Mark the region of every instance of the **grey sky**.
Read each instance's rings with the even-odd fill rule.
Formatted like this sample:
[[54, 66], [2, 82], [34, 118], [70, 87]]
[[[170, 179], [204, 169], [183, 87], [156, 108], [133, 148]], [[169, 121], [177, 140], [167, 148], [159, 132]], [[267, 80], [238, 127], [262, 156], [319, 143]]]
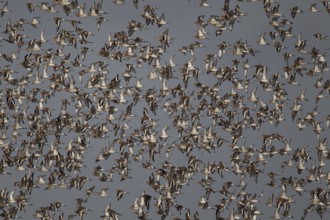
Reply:
[[[14, 70], [12, 77], [19, 80], [28, 75], [26, 84], [20, 86], [10, 82], [1, 73], [1, 108], [9, 118], [1, 133], [6, 137], [1, 145], [0, 157], [5, 160], [4, 150], [11, 144], [15, 150], [10, 155], [18, 159], [23, 139], [27, 141], [31, 154], [39, 151], [31, 145], [35, 140], [35, 131], [28, 116], [34, 116], [37, 105], [51, 108], [52, 115], [40, 113], [40, 125], [61, 116], [62, 99], [68, 99], [67, 113], [72, 115], [73, 124], [80, 120], [77, 113], [78, 95], [87, 94], [95, 108], [100, 99], [104, 98], [112, 79], [119, 75], [120, 85], [113, 93], [118, 99], [122, 92], [128, 89], [142, 95], [139, 101], [132, 109], [133, 118], [125, 118], [124, 113], [133, 100], [132, 95], [124, 94], [127, 103], [120, 104], [106, 100], [109, 105], [118, 109], [112, 122], [107, 121], [108, 109], [99, 110], [89, 122], [86, 132], [80, 133], [65, 125], [57, 150], [68, 159], [66, 148], [70, 142], [76, 147], [78, 136], [88, 138], [88, 147], [81, 152], [83, 166], [79, 172], [64, 169], [67, 177], [63, 179], [65, 185], [69, 186], [71, 180], [79, 176], [85, 176], [89, 178], [80, 190], [75, 188], [65, 188], [45, 189], [47, 185], [38, 185], [30, 194], [26, 193], [28, 205], [16, 215], [23, 219], [33, 219], [36, 211], [58, 200], [64, 204], [58, 211], [49, 211], [57, 220], [62, 212], [67, 220], [69, 215], [76, 215], [76, 198], [85, 198], [87, 188], [95, 186], [94, 193], [82, 205], [87, 208], [84, 219], [100, 219], [107, 205], [120, 214], [119, 219], [137, 219], [132, 207], [134, 200], [144, 192], [153, 197], [149, 211], [143, 207], [150, 219], [159, 219], [156, 204], [161, 193], [165, 198], [169, 180], [160, 176], [160, 183], [165, 189], [159, 193], [147, 184], [148, 178], [167, 163], [179, 168], [188, 167], [189, 157], [194, 156], [201, 160], [198, 170], [174, 199], [166, 219], [184, 218], [188, 208], [192, 216], [198, 211], [200, 219], [215, 219], [216, 206], [231, 194], [237, 197], [226, 203], [226, 209], [219, 216], [228, 220], [232, 210], [236, 211], [243, 196], [238, 196], [243, 187], [239, 186], [241, 174], [236, 175], [233, 171], [235, 167], [232, 156], [234, 152], [231, 133], [220, 125], [221, 120], [228, 120], [228, 112], [235, 112], [232, 122], [245, 125], [236, 145], [241, 150], [239, 165], [243, 168], [254, 162], [262, 151], [264, 135], [279, 134], [285, 137], [283, 141], [273, 140], [263, 153], [267, 163], [258, 162], [256, 166], [260, 171], [257, 182], [249, 174], [245, 173], [246, 193], [257, 195], [258, 201], [254, 206], [263, 213], [256, 219], [270, 219], [277, 207], [267, 207], [266, 202], [274, 193], [274, 201], [281, 195], [281, 180], [292, 177], [305, 180], [304, 190], [300, 195], [287, 183], [287, 194], [293, 201], [290, 205], [290, 214], [296, 219], [300, 219], [312, 200], [311, 191], [319, 187], [329, 193], [326, 177], [329, 171], [328, 160], [324, 152], [325, 167], [318, 175], [323, 177], [318, 181], [307, 182], [311, 167], [320, 165], [316, 149], [320, 142], [330, 136], [326, 121], [330, 113], [329, 96], [330, 87], [325, 84], [330, 78], [328, 70], [311, 75], [307, 73], [315, 66], [310, 53], [314, 46], [326, 60], [329, 47], [329, 16], [323, 4], [319, 2], [315, 5], [320, 12], [311, 13], [309, 9], [313, 1], [271, 1], [271, 8], [280, 5], [278, 23], [286, 19], [293, 24], [280, 26], [278, 31], [292, 29], [292, 37], [286, 37], [283, 42], [278, 35], [274, 41], [283, 45], [282, 50], [278, 54], [268, 32], [277, 32], [270, 24], [272, 17], [267, 18], [262, 1], [254, 2], [230, 1], [229, 8], [234, 11], [236, 4], [244, 15], [238, 16], [231, 31], [227, 29], [216, 37], [216, 27], [208, 22], [211, 16], [219, 16], [221, 23], [228, 28], [228, 21], [224, 22], [223, 1], [208, 0], [209, 7], [200, 7], [200, 1], [176, 0], [140, 0], [136, 10], [131, 0], [117, 6], [113, 1], [103, 1], [102, 9], [104, 14], [97, 16], [76, 17], [77, 8], [66, 17], [60, 3], [48, 2], [47, 6], [53, 6], [57, 12], [51, 13], [39, 7], [43, 1], [16, 1], [8, 0], [9, 11], [0, 18], [0, 70], [3, 74], [7, 68]], [[32, 53], [31, 60], [35, 61], [35, 54], [55, 54], [59, 46], [55, 41], [57, 33], [55, 18], [63, 18], [59, 31], [65, 30], [81, 41], [71, 21], [79, 21], [78, 26], [89, 33], [86, 44], [77, 43], [77, 49], [70, 43], [61, 50], [65, 55], [70, 54], [69, 62], [63, 62], [63, 57], [53, 56], [54, 63], [61, 68], [69, 67], [66, 75], [50, 66], [46, 67], [49, 77], [53, 74], [62, 77], [67, 84], [74, 79], [78, 93], [71, 92], [62, 85], [49, 98], [46, 104], [42, 99], [41, 91], [52, 91], [50, 78], [40, 78], [41, 84], [34, 84], [37, 68], [26, 69], [22, 65], [25, 56]], [[159, 58], [161, 67], [169, 64], [170, 57], [174, 56], [173, 78], [166, 80], [166, 85], [172, 90], [180, 83], [186, 96], [190, 97], [190, 108], [186, 116], [187, 126], [180, 137], [174, 118], [184, 115], [180, 109], [180, 95], [173, 97], [171, 93], [165, 96], [159, 96], [163, 83], [161, 78], [149, 79], [149, 72], [154, 71], [159, 73], [154, 60], [149, 64], [144, 60], [139, 68], [137, 61], [138, 53], [148, 46], [155, 49], [161, 45], [160, 38], [167, 28], [170, 39], [169, 45]], [[269, 91], [263, 89], [259, 78], [255, 75], [257, 65], [267, 66], [267, 80], [271, 81], [274, 74], [279, 73], [278, 85], [286, 92], [283, 102], [283, 120], [276, 128], [271, 122], [270, 116], [261, 117], [260, 129], [254, 130], [244, 118], [242, 110], [233, 107], [233, 88], [242, 98], [242, 104], [250, 109], [251, 117], [256, 120], [261, 104], [265, 103], [271, 112], [276, 106], [271, 102], [275, 88], [271, 87]], [[48, 132], [42, 155], [34, 162], [36, 168], [27, 168], [27, 157], [23, 163], [25, 170], [19, 171], [16, 164], [12, 166], [5, 165], [8, 174], [0, 175], [0, 189], [19, 195], [20, 188], [13, 183], [21, 181], [25, 174], [34, 173], [34, 181], [42, 175], [47, 183], [51, 174], [57, 176], [58, 168], [54, 161], [48, 172], [40, 172], [40, 167], [55, 140], [54, 132]], [[122, 62], [100, 56], [100, 51], [108, 42], [108, 36], [123, 31], [127, 33], [128, 23], [132, 19], [146, 26], [134, 32], [130, 38], [140, 37], [145, 41], [138, 45], [134, 57], [123, 58]], [[207, 186], [201, 186], [205, 165], [223, 162], [228, 169], [222, 177], [216, 172], [209, 175], [214, 181], [209, 185], [214, 191], [208, 199], [209, 208], [203, 210], [197, 203], [205, 195]], [[150, 145], [142, 143], [143, 127], [140, 122], [145, 107], [148, 111], [150, 118], [156, 120], [157, 126], [151, 129], [157, 139], [155, 161], [148, 161]], [[225, 79], [220, 84], [215, 72], [208, 73], [204, 66], [207, 55], [214, 55], [217, 70], [233, 67], [234, 60], [239, 61], [232, 81]], [[198, 140], [194, 144], [192, 151], [187, 155], [179, 150], [180, 144], [193, 143], [190, 136], [193, 114], [197, 112], [203, 98], [209, 105], [200, 112]], [[198, 99], [201, 90], [196, 83], [200, 83], [209, 89], [218, 89], [215, 95], [217, 101], [225, 100], [227, 94], [231, 102], [226, 110], [219, 109], [216, 121], [208, 113], [209, 108], [214, 107], [210, 95], [204, 94]], [[128, 157], [128, 179], [121, 181], [117, 160], [123, 157], [125, 152], [130, 153], [127, 145], [120, 154], [120, 142], [136, 134], [132, 148], [134, 153]], [[87, 88], [87, 81], [97, 74], [88, 72], [90, 64], [103, 61], [107, 66], [103, 69], [107, 88]], [[286, 64], [283, 53], [290, 53], [289, 66], [299, 57], [304, 59], [302, 75], [296, 74], [295, 85], [285, 78], [284, 68]], [[12, 26], [20, 20], [24, 19], [23, 30], [16, 30], [20, 34], [25, 34], [23, 47], [19, 51], [17, 45], [8, 42], [8, 35], [5, 31], [9, 21]], [[293, 157], [297, 149], [305, 149], [310, 156], [305, 164], [306, 169], [298, 175], [296, 162], [282, 170], [281, 165]], [[147, 5], [154, 6], [155, 16], [159, 18], [164, 13], [167, 23], [159, 28], [156, 23], [147, 25], [142, 15]], [[215, 139], [224, 138], [224, 144], [209, 152], [201, 147], [204, 133], [208, 133], [208, 129], [212, 130]], [[200, 70], [198, 81], [190, 74], [186, 89], [182, 79], [182, 69], [192, 58], [194, 67]], [[25, 90], [27, 98], [22, 98], [22, 105], [15, 96], [16, 111], [9, 108], [6, 94], [9, 89], [21, 91]], [[255, 57], [249, 53], [244, 57], [233, 54], [234, 48], [240, 40], [256, 51]], [[155, 89], [158, 107], [154, 115], [145, 100], [147, 89]], [[103, 147], [114, 142], [116, 152], [107, 159], [95, 162]], [[291, 120], [292, 107], [296, 99], [305, 88], [305, 101], [299, 101], [302, 107], [295, 119]], [[40, 51], [27, 51], [28, 42], [34, 40], [39, 41], [42, 30], [48, 42], [42, 43]], [[107, 176], [113, 169], [113, 179], [109, 182], [101, 182], [100, 177], [92, 174], [99, 164]], [[199, 39], [195, 37], [200, 26], [196, 24], [198, 16], [204, 16], [206, 39]], [[11, 135], [15, 132], [15, 120], [12, 116], [18, 113], [26, 113], [16, 139]], [[108, 130], [103, 138], [93, 138], [92, 129], [104, 123]], [[290, 141], [293, 150], [284, 155], [268, 155], [272, 146], [277, 152]], [[312, 118], [301, 132], [298, 128], [298, 121], [307, 117], [316, 108], [317, 113]], [[136, 71], [127, 83], [122, 76], [127, 69], [126, 64], [133, 64]], [[189, 51], [185, 55], [179, 50], [198, 41], [204, 47], [195, 47], [193, 56]], [[295, 47], [299, 34], [306, 42], [305, 53], [299, 52]], [[130, 127], [122, 137], [114, 132], [116, 125], [122, 126], [126, 123]], [[83, 122], [91, 107], [83, 103], [79, 113]], [[84, 5], [86, 14], [92, 5], [101, 1], [79, 1], [79, 7]], [[219, 45], [225, 41], [229, 44], [222, 58], [218, 56]], [[248, 163], [243, 162], [245, 153], [242, 149], [251, 147], [252, 155]], [[163, 109], [168, 103], [177, 104], [172, 116]], [[233, 182], [227, 196], [220, 192], [225, 182]], [[234, 80], [241, 83], [248, 82], [248, 89], [234, 89]], [[167, 125], [169, 138], [165, 141], [160, 140], [161, 130]], [[277, 174], [275, 187], [268, 186], [271, 171]], [[256, 105], [247, 99], [255, 88], [258, 100]], [[96, 194], [103, 188], [108, 188], [109, 197], [101, 198]], [[260, 45], [256, 43], [262, 33], [266, 33], [265, 40], [270, 45]], [[116, 200], [116, 189], [128, 191], [120, 201]], [[290, 9], [296, 6], [303, 11], [292, 18]], [[8, 62], [3, 56], [16, 53], [18, 59]], [[242, 64], [248, 60], [250, 67], [245, 78]], [[304, 219], [320, 218], [314, 209]], [[97, 18], [102, 16], [106, 19], [97, 31]], [[35, 10], [30, 14], [25, 3], [34, 3]], [[139, 91], [134, 88], [138, 79], [145, 86]], [[81, 50], [84, 46], [90, 49], [82, 61]], [[44, 56], [40, 68], [40, 76], [48, 61]], [[125, 53], [127, 47], [121, 46], [111, 51]], [[318, 138], [314, 131], [318, 122], [322, 130]], [[74, 66], [73, 61], [80, 54], [81, 66]], [[41, 88], [34, 100], [30, 99], [35, 88]], [[34, 27], [29, 22], [35, 17], [41, 22]], [[325, 41], [315, 38], [316, 33], [326, 35]], [[181, 215], [176, 209], [177, 204], [185, 207]], [[83, 70], [87, 71], [79, 82], [79, 72]], [[313, 86], [318, 79], [323, 85], [319, 88]], [[146, 169], [142, 164], [151, 162], [152, 168]], [[323, 97], [316, 104], [315, 100], [321, 93]], [[140, 152], [142, 160], [133, 160]], [[14, 205], [0, 207], [0, 212]], [[324, 214], [323, 219], [329, 218], [328, 209]], [[0, 8], [7, 3], [2, 0]], [[325, 140], [327, 150], [329, 140]], [[282, 218], [284, 208], [280, 208]], [[317, 65], [326, 63], [322, 61]]]

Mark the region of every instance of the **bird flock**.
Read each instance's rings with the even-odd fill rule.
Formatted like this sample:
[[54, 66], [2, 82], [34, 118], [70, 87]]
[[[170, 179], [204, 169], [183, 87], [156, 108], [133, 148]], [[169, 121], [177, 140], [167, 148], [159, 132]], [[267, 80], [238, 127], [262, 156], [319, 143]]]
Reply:
[[[329, 137], [330, 115], [330, 79], [326, 53], [329, 49], [328, 28], [321, 25], [330, 23], [330, 1], [226, 0], [185, 0], [181, 1], [137, 0], [95, 0], [11, 1], [0, 1], [0, 218], [5, 219], [103, 219], [107, 220], [126, 219], [166, 219], [181, 220], [216, 219], [220, 220], [251, 219], [328, 219], [330, 203]], [[320, 32], [310, 32], [318, 27]]]

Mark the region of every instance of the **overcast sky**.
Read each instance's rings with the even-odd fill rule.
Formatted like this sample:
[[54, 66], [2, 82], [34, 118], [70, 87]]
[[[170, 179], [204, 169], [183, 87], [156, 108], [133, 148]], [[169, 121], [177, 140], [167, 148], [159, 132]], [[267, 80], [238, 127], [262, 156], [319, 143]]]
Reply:
[[[47, 185], [39, 185], [26, 195], [28, 205], [16, 215], [23, 219], [33, 219], [36, 211], [52, 202], [59, 201], [64, 204], [59, 210], [49, 212], [56, 220], [63, 211], [65, 218], [76, 213], [76, 198], [85, 198], [87, 188], [95, 186], [94, 192], [83, 206], [87, 208], [85, 219], [101, 218], [107, 205], [120, 214], [119, 219], [133, 219], [138, 217], [131, 208], [135, 199], [143, 193], [153, 196], [148, 214], [150, 219], [160, 219], [156, 206], [160, 194], [147, 184], [148, 178], [168, 162], [177, 168], [187, 167], [190, 156], [194, 156], [202, 160], [199, 169], [175, 198], [175, 204], [184, 206], [193, 214], [198, 211], [200, 219], [215, 219], [215, 210], [223, 198], [229, 198], [220, 192], [225, 182], [233, 182], [229, 192], [236, 196], [220, 216], [226, 219], [232, 210], [237, 210], [241, 198], [237, 194], [243, 189], [239, 185], [241, 175], [234, 174], [232, 134], [218, 123], [228, 119], [228, 113], [233, 112], [233, 122], [245, 124], [242, 110], [233, 108], [232, 95], [234, 89], [242, 98], [242, 104], [250, 109], [251, 117], [255, 119], [263, 103], [267, 105], [269, 112], [275, 109], [274, 100], [275, 88], [264, 89], [256, 73], [257, 65], [266, 67], [266, 79], [270, 82], [275, 74], [279, 74], [278, 85], [284, 90], [283, 109], [283, 121], [276, 126], [270, 123], [269, 115], [264, 117], [259, 129], [253, 129], [248, 122], [243, 126], [242, 133], [235, 147], [253, 149], [250, 163], [254, 162], [262, 148], [265, 135], [280, 134], [284, 140], [274, 140], [266, 147], [268, 151], [273, 147], [278, 151], [290, 142], [292, 150], [287, 154], [263, 155], [267, 161], [257, 163], [260, 173], [257, 183], [249, 174], [245, 175], [246, 193], [257, 194], [258, 201], [254, 206], [263, 213], [258, 219], [268, 219], [275, 214], [275, 205], [269, 208], [266, 203], [273, 193], [276, 200], [281, 194], [281, 179], [291, 177], [306, 180], [300, 196], [291, 186], [287, 186], [287, 195], [293, 198], [290, 213], [295, 219], [300, 219], [311, 202], [311, 190], [318, 188], [328, 191], [326, 176], [329, 171], [328, 160], [324, 157], [323, 176], [319, 181], [306, 182], [311, 169], [320, 165], [316, 148], [324, 139], [328, 150], [329, 131], [326, 120], [330, 113], [329, 96], [329, 69], [309, 74], [315, 67], [326, 67], [326, 61], [320, 61], [320, 55], [326, 60], [329, 47], [329, 30], [330, 18], [325, 5], [317, 1], [315, 7], [320, 12], [312, 12], [310, 8], [314, 1], [272, 1], [269, 6], [273, 11], [278, 4], [281, 16], [276, 20], [273, 15], [267, 16], [264, 9], [263, 1], [252, 2], [230, 0], [229, 7], [233, 14], [236, 6], [235, 21], [231, 29], [223, 1], [207, 0], [208, 6], [202, 6], [201, 1], [189, 0], [140, 0], [136, 9], [132, 1], [127, 0], [122, 4], [114, 4], [121, 1], [102, 1], [103, 13], [97, 16], [88, 16], [89, 9], [101, 1], [78, 1], [79, 8], [85, 6], [86, 17], [79, 17], [77, 7], [67, 17], [59, 0], [46, 3], [50, 10], [42, 9], [42, 1], [7, 1], [0, 2], [3, 14], [0, 21], [1, 108], [8, 120], [1, 130], [4, 137], [0, 154], [5, 162], [5, 150], [9, 145], [16, 149], [10, 156], [18, 160], [23, 141], [27, 141], [31, 154], [39, 151], [30, 144], [36, 140], [30, 116], [35, 115], [36, 105], [51, 108], [51, 115], [40, 112], [40, 124], [61, 117], [63, 99], [69, 101], [66, 112], [72, 116], [73, 124], [90, 112], [91, 107], [83, 103], [82, 110], [77, 110], [79, 95], [88, 94], [94, 107], [111, 89], [85, 86], [96, 73], [89, 72], [90, 65], [100, 61], [107, 65], [103, 70], [107, 87], [118, 74], [120, 85], [114, 92], [114, 96], [119, 98], [121, 93], [130, 89], [135, 92], [138, 79], [144, 87], [136, 92], [142, 96], [132, 110], [133, 117], [125, 118], [124, 113], [134, 97], [125, 93], [126, 103], [119, 104], [108, 100], [109, 105], [118, 109], [111, 123], [107, 120], [109, 107], [92, 114], [93, 118], [88, 121], [89, 128], [84, 132], [78, 132], [66, 126], [62, 131], [61, 142], [57, 144], [58, 152], [67, 157], [66, 147], [81, 137], [87, 138], [88, 146], [82, 153], [82, 166], [79, 173], [65, 169], [68, 178], [62, 179], [66, 185], [70, 185], [70, 181], [79, 175], [89, 178], [80, 190], [75, 188], [65, 188], [45, 189]], [[112, 182], [103, 182], [92, 173], [99, 164], [107, 176], [112, 168], [116, 170], [117, 159], [124, 157], [117, 139], [126, 141], [128, 137], [142, 130], [141, 119], [144, 109], [148, 110], [149, 115], [158, 125], [151, 131], [156, 132], [157, 152], [150, 168], [143, 167], [143, 163], [148, 162], [149, 150], [138, 138], [134, 139], [133, 154], [128, 158], [129, 178], [121, 181], [121, 176], [114, 170]], [[154, 62], [143, 61], [139, 66], [137, 56], [146, 48], [161, 48], [160, 38], [168, 30], [169, 44], [159, 56], [160, 66], [167, 66], [171, 57], [174, 63], [173, 74], [165, 83], [171, 90], [181, 84], [191, 106], [186, 113], [187, 126], [180, 137], [174, 118], [184, 114], [179, 108], [180, 98], [171, 94], [159, 96], [163, 83], [163, 78], [149, 79], [150, 72], [159, 71]], [[48, 183], [48, 177], [59, 170], [54, 161], [47, 172], [38, 170], [55, 140], [55, 134], [47, 131], [42, 154], [35, 162], [35, 168], [27, 168], [27, 157], [23, 164], [24, 170], [17, 170], [17, 165], [5, 166], [8, 174], [0, 175], [0, 189], [19, 195], [20, 189], [15, 182], [20, 182], [24, 175], [34, 172], [34, 181], [41, 175]], [[128, 32], [128, 23], [134, 21], [141, 23], [142, 28], [133, 32], [131, 39], [139, 37], [144, 41], [137, 45], [135, 57], [124, 57], [122, 62], [99, 55], [101, 50], [108, 43], [109, 35], [115, 40], [115, 33]], [[228, 169], [222, 177], [216, 172], [210, 175], [214, 181], [209, 185], [214, 191], [208, 199], [209, 209], [202, 209], [198, 204], [207, 187], [200, 184], [204, 176], [205, 165], [222, 161]], [[179, 145], [186, 142], [193, 123], [192, 114], [198, 112], [202, 99], [210, 105], [199, 113], [199, 138], [189, 156], [177, 149]], [[202, 94], [198, 83], [216, 92], [214, 96], [224, 101], [228, 94], [231, 101], [226, 111], [219, 109], [217, 122], [207, 113], [212, 102], [210, 94]], [[62, 84], [49, 98], [47, 102], [42, 101], [41, 91], [52, 92], [52, 76], [63, 77], [67, 85], [72, 80], [78, 92], [68, 91]], [[297, 162], [293, 160], [293, 165], [282, 170], [283, 163], [294, 157], [296, 150], [306, 149], [310, 157], [305, 163], [305, 168], [300, 175], [297, 171]], [[218, 78], [215, 72], [208, 72], [206, 68], [207, 58], [214, 55], [211, 61], [216, 63], [215, 68], [219, 71], [223, 68], [234, 68], [234, 62], [239, 62], [231, 80]], [[76, 47], [66, 39], [68, 44], [62, 48], [63, 55], [71, 55], [66, 62], [55, 52], [61, 47], [54, 41], [62, 30], [79, 40]], [[224, 144], [209, 152], [200, 147], [203, 135], [210, 128], [216, 139], [224, 138]], [[293, 68], [295, 60], [303, 59], [301, 75], [297, 73], [293, 82], [286, 78], [284, 53], [290, 54], [289, 67]], [[143, 15], [147, 6], [154, 7], [155, 17], [159, 18], [164, 14], [167, 23], [159, 28], [156, 23], [147, 25]], [[182, 70], [189, 61], [200, 71], [198, 80], [191, 75], [185, 89], [182, 77]], [[15, 96], [16, 109], [10, 109], [7, 93], [11, 90], [25, 91], [26, 95], [21, 104]], [[37, 55], [42, 55], [39, 72], [41, 84], [34, 84], [39, 68], [27, 68], [22, 65], [27, 55], [35, 64]], [[154, 115], [145, 99], [147, 89], [154, 89], [159, 107]], [[116, 152], [107, 159], [96, 163], [96, 158], [105, 146], [114, 142]], [[23, 35], [24, 45], [19, 49], [16, 43], [10, 43], [10, 25], [16, 28], [15, 35]], [[239, 41], [255, 52], [254, 57], [249, 51], [244, 57], [233, 53]], [[292, 121], [292, 107], [304, 89], [305, 99], [298, 102], [303, 107]], [[101, 139], [93, 137], [91, 129], [104, 124], [109, 129]], [[87, 43], [81, 44], [79, 35], [71, 23], [77, 22], [80, 29], [87, 31]], [[166, 219], [185, 218], [186, 209], [180, 215], [173, 204]], [[13, 116], [18, 113], [25, 114], [16, 138], [14, 126], [16, 122]], [[40, 40], [42, 31], [47, 41], [42, 43], [38, 51], [29, 50], [28, 45]], [[12, 78], [19, 80], [27, 76], [27, 83], [14, 83], [5, 76], [6, 69], [13, 69]], [[216, 17], [225, 28], [218, 36], [215, 25], [210, 24], [210, 17]], [[129, 127], [122, 138], [114, 132], [115, 124], [122, 126], [126, 123]], [[128, 65], [134, 65], [133, 77], [127, 83], [123, 77]], [[182, 49], [197, 42], [203, 46], [194, 48], [193, 52], [182, 53]], [[177, 103], [172, 115], [163, 108], [167, 103]], [[158, 136], [166, 125], [169, 138], [163, 142]], [[271, 172], [276, 173], [276, 187], [268, 187]], [[299, 38], [306, 43], [305, 52], [299, 51], [296, 45]], [[233, 81], [249, 84], [247, 89], [235, 89]], [[119, 189], [129, 192], [118, 202], [115, 192]], [[52, 54], [52, 58], [59, 71], [47, 64], [47, 54]], [[101, 197], [96, 194], [103, 188], [108, 188], [109, 197]], [[248, 100], [254, 89], [259, 100], [256, 104]], [[308, 213], [306, 219], [320, 218], [315, 210]], [[119, 46], [110, 52], [127, 51], [126, 46]], [[298, 122], [305, 118], [305, 128], [299, 131]], [[314, 47], [320, 54], [314, 61], [311, 52]], [[169, 180], [160, 176], [160, 183], [166, 188]], [[199, 29], [204, 32], [205, 40], [196, 38]], [[258, 42], [263, 32], [266, 44], [261, 46]], [[225, 51], [219, 56], [220, 44], [227, 44]], [[101, 16], [106, 20], [97, 29], [97, 21]], [[5, 59], [13, 53], [18, 57], [11, 62]], [[318, 113], [307, 123], [308, 114], [314, 111]], [[243, 65], [245, 61], [250, 64], [245, 77]], [[88, 48], [84, 61], [81, 54], [83, 47]], [[295, 5], [302, 12], [292, 16]], [[283, 45], [280, 52], [276, 51], [275, 43]], [[33, 3], [34, 10], [30, 13], [27, 3]], [[318, 136], [315, 132], [318, 123], [322, 130]], [[49, 78], [42, 77], [45, 65]], [[16, 205], [11, 203], [9, 207], [0, 207], [0, 212]], [[67, 75], [62, 72], [61, 65], [68, 68]], [[142, 156], [141, 160], [132, 159], [140, 152]], [[329, 212], [324, 212], [323, 219], [330, 218]], [[79, 54], [80, 65], [73, 64]], [[39, 24], [30, 25], [34, 17]], [[277, 33], [273, 42], [270, 32]], [[63, 19], [57, 31], [56, 22]], [[80, 71], [86, 71], [79, 82]], [[314, 86], [317, 81], [322, 84], [318, 89]], [[286, 32], [286, 38], [282, 40], [280, 34]], [[32, 93], [39, 89], [34, 101]], [[243, 161], [245, 152], [238, 157]], [[204, 24], [197, 24], [199, 17]], [[240, 163], [243, 168], [249, 163]], [[50, 12], [53, 5], [56, 12]], [[274, 28], [276, 21], [280, 26]], [[17, 25], [20, 20], [22, 29]], [[280, 212], [283, 217], [283, 207]]]

